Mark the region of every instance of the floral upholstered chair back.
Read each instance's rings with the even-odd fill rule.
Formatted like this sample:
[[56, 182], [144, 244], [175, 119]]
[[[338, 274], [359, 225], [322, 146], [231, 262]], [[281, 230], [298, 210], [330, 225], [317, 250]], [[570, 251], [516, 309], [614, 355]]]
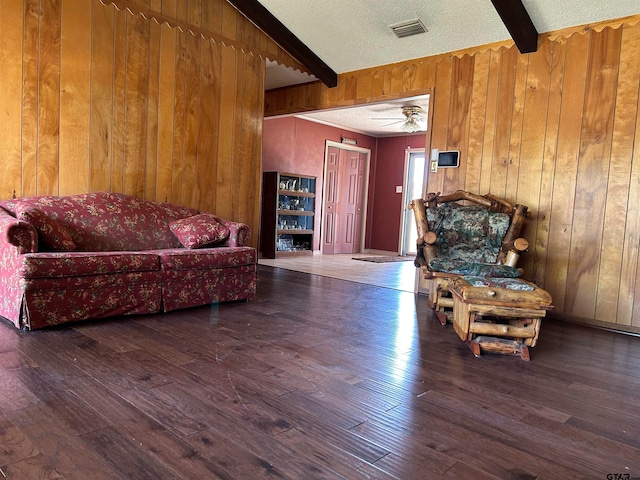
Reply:
[[[424, 228], [429, 233], [428, 254], [423, 255], [419, 244], [416, 266], [425, 266], [429, 271], [448, 273], [459, 275], [477, 275], [491, 277], [517, 278], [521, 272], [513, 266], [504, 264], [505, 242], [512, 240], [518, 235], [527, 208], [520, 205], [513, 206], [489, 195], [483, 197], [459, 191], [454, 194], [443, 197], [432, 193], [430, 200], [423, 203], [416, 201], [415, 206], [421, 208]], [[455, 203], [459, 200], [471, 200], [477, 203], [465, 204]], [[520, 219], [517, 226], [513, 220], [517, 215]]]
[[[495, 264], [502, 245], [503, 240], [510, 224], [510, 216], [504, 213], [492, 212], [481, 206], [459, 206], [453, 203], [446, 203], [434, 208], [427, 209], [427, 214], [430, 230], [437, 234], [435, 245], [438, 255], [429, 262], [429, 267], [434, 270], [468, 274], [481, 273], [478, 269], [487, 269], [486, 264]], [[517, 276], [515, 272], [509, 271], [510, 276]]]

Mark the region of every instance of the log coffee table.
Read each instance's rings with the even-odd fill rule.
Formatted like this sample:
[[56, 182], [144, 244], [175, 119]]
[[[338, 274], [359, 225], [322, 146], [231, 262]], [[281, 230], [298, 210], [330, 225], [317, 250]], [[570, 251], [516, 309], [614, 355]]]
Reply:
[[480, 356], [482, 352], [487, 352], [516, 355], [527, 361], [530, 359], [529, 347], [534, 347], [539, 335], [541, 320], [545, 316], [547, 311], [553, 308], [550, 294], [532, 283], [519, 279], [472, 277], [460, 277], [449, 280], [449, 288], [453, 298], [453, 325], [456, 332], [469, 347], [475, 356]]

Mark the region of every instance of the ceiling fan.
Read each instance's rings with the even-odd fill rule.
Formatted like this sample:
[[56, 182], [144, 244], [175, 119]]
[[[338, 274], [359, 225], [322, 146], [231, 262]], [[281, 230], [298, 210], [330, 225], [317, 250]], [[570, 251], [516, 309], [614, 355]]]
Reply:
[[397, 120], [384, 126], [391, 125], [402, 122], [400, 128], [403, 132], [410, 133], [414, 133], [421, 130], [424, 130], [424, 126], [420, 125], [420, 123], [425, 121], [426, 119], [424, 110], [418, 106], [404, 106], [400, 109], [405, 118], [392, 117], [394, 118], [385, 117], [381, 117], [377, 119], [392, 120]]

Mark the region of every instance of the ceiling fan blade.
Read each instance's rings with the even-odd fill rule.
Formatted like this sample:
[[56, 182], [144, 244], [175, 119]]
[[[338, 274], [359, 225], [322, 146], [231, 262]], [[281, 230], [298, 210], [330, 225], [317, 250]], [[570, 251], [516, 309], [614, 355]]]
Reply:
[[402, 120], [397, 120], [393, 122], [386, 124], [378, 126], [381, 128], [405, 122], [405, 119], [400, 119]]

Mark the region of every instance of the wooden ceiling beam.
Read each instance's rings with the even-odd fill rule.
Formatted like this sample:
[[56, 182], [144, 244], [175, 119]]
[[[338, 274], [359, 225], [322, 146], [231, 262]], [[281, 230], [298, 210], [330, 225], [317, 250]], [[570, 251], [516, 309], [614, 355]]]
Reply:
[[297, 60], [308, 68], [312, 74], [328, 87], [331, 88], [337, 86], [337, 74], [300, 40], [283, 24], [262, 5], [256, 0], [226, 0], [253, 23], [275, 41], [281, 47]]
[[523, 54], [537, 51], [538, 33], [534, 25], [521, 0], [490, 0], [497, 11], [519, 50]]

